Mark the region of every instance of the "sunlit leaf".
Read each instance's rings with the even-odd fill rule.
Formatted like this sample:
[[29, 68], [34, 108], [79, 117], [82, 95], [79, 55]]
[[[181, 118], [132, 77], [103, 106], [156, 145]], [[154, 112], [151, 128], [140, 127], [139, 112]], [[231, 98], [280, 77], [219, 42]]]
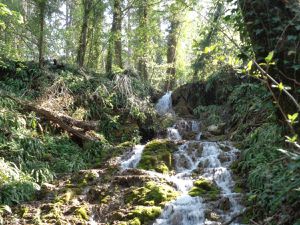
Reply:
[[294, 135], [293, 137], [286, 136], [286, 141], [290, 143], [296, 143], [298, 138], [298, 135]]
[[253, 65], [253, 61], [252, 60], [248, 62], [250, 63], [247, 64], [247, 71], [251, 71]]
[[292, 125], [295, 124], [299, 114], [297, 113], [296, 113], [292, 115], [288, 114], [288, 123], [289, 121]]
[[216, 45], [212, 45], [212, 46], [207, 47], [204, 49], [204, 53], [207, 54], [215, 50], [217, 46]]
[[265, 59], [265, 60], [267, 63], [271, 63], [271, 62], [273, 59], [274, 55], [274, 51], [271, 51]]
[[282, 82], [280, 82], [277, 86], [277, 87], [280, 91], [281, 93], [283, 91], [285, 87], [284, 86]]

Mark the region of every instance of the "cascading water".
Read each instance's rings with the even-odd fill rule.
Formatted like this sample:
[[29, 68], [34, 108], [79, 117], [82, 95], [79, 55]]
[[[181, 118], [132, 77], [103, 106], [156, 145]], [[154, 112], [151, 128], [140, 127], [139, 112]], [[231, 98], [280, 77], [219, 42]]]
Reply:
[[[181, 194], [177, 199], [167, 204], [160, 217], [154, 223], [154, 225], [220, 225], [243, 211], [244, 207], [239, 204], [240, 194], [234, 193], [233, 190], [234, 182], [229, 169], [239, 151], [227, 142], [209, 142], [200, 140], [201, 135], [199, 122], [192, 120], [185, 120], [179, 119], [175, 125], [167, 130], [169, 139], [175, 141], [181, 141], [184, 143], [178, 147], [178, 151], [174, 152], [175, 166], [176, 171], [174, 175], [168, 175], [150, 171], [146, 171], [149, 175], [163, 179], [173, 184]], [[191, 197], [188, 192], [193, 186], [194, 181], [200, 178], [204, 178], [213, 182], [217, 185], [221, 192], [218, 200], [212, 201], [208, 201], [200, 197]], [[121, 167], [124, 170], [128, 168], [135, 168], [138, 164], [145, 146], [139, 145], [134, 148], [133, 155], [127, 160], [122, 162]], [[166, 113], [172, 111], [171, 93], [169, 92], [159, 100], [156, 108], [161, 115]], [[211, 220], [205, 216], [209, 210], [216, 212], [219, 216], [218, 222]], [[223, 208], [218, 206], [220, 201], [227, 201], [228, 207]], [[185, 136], [193, 136], [194, 140], [183, 141]], [[239, 223], [231, 223], [231, 225], [239, 225]]]
[[159, 115], [163, 115], [167, 113], [173, 113], [172, 106], [172, 92], [168, 92], [160, 99], [159, 100], [155, 107], [157, 112], [158, 112]]
[[123, 170], [130, 168], [135, 168], [138, 164], [141, 158], [143, 150], [144, 150], [145, 145], [136, 145], [133, 150], [133, 153], [130, 158], [122, 162], [121, 167], [122, 171]]

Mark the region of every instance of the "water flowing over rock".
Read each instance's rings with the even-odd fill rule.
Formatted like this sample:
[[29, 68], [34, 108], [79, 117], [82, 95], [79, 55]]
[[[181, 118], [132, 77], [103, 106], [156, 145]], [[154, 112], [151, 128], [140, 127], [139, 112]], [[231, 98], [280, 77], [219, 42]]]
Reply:
[[160, 99], [159, 100], [155, 107], [159, 115], [163, 115], [169, 112], [169, 113], [173, 113], [172, 106], [172, 92], [168, 92]]
[[141, 158], [141, 156], [145, 146], [143, 145], [136, 145], [133, 150], [133, 155], [128, 159], [127, 160], [122, 162], [121, 166], [122, 170], [128, 169], [131, 168], [135, 168], [140, 160]]
[[[182, 194], [166, 205], [160, 217], [154, 221], [153, 225], [206, 225], [213, 224], [220, 225], [229, 221], [245, 209], [240, 203], [242, 195], [234, 192], [234, 183], [229, 166], [236, 160], [239, 150], [235, 148], [227, 141], [217, 142], [201, 141], [201, 126], [199, 121], [188, 119], [178, 119], [174, 126], [168, 129], [167, 138], [179, 144], [178, 150], [173, 153], [175, 172], [165, 174], [152, 171], [144, 171], [152, 177], [162, 179], [173, 185]], [[132, 156], [128, 159], [122, 162], [121, 167], [124, 170], [137, 167], [143, 153], [144, 146], [136, 146]], [[156, 107], [160, 115], [172, 111], [171, 93], [168, 93], [160, 99]], [[231, 224], [239, 225], [240, 223], [236, 222]]]

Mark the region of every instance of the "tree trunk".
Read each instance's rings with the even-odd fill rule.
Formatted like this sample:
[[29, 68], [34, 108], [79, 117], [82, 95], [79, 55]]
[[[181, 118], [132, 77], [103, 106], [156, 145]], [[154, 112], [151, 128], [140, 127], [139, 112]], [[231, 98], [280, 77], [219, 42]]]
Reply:
[[141, 48], [141, 53], [138, 60], [138, 70], [143, 79], [147, 81], [148, 80], [147, 61], [146, 63], [149, 45], [148, 24], [149, 20], [148, 16], [149, 6], [148, 0], [145, 0], [141, 2], [140, 9], [139, 29]]
[[105, 7], [103, 3], [104, 2], [99, 2], [92, 10], [92, 24], [89, 29], [90, 29], [91, 36], [89, 38], [89, 47], [88, 45], [89, 51], [88, 56], [88, 60], [87, 64], [89, 68], [92, 68], [96, 70], [101, 67], [102, 69], [100, 59], [102, 55], [101, 56], [102, 45], [101, 38], [103, 34], [103, 27], [104, 15]]
[[249, 34], [255, 55], [258, 62], [264, 62], [265, 57], [272, 51], [275, 51], [274, 59], [276, 62], [276, 66], [272, 67], [269, 73], [279, 82], [283, 82], [283, 84], [292, 87], [292, 92], [294, 95], [299, 97], [299, 93], [297, 93], [297, 89], [299, 89], [300, 79], [300, 13], [300, 3], [296, 0], [267, 0], [263, 1], [259, 0], [239, 0], [239, 5], [243, 15], [247, 30]]
[[86, 52], [87, 42], [88, 22], [89, 18], [89, 14], [91, 10], [92, 2], [91, 0], [82, 0], [82, 3], [84, 8], [83, 17], [83, 21], [81, 29], [81, 33], [79, 43], [77, 57], [77, 64], [79, 67], [83, 67], [84, 63], [85, 56]]
[[39, 37], [38, 42], [39, 60], [39, 67], [41, 68], [43, 67], [44, 59], [44, 54], [45, 46], [44, 39], [45, 33], [44, 35], [45, 21], [45, 15], [46, 1], [41, 1], [38, 3], [39, 17]]
[[122, 0], [114, 0], [113, 15], [113, 19], [111, 31], [111, 35], [110, 37], [108, 50], [107, 57], [106, 72], [111, 74], [113, 65], [115, 65], [122, 69], [123, 69], [122, 54], [122, 40], [121, 36], [122, 26], [122, 7], [121, 9]]
[[171, 21], [170, 32], [169, 30], [168, 40], [167, 59], [168, 68], [166, 72], [167, 72], [167, 80], [165, 84], [165, 91], [169, 91], [173, 89], [175, 87], [176, 81], [176, 51], [178, 39], [178, 30], [180, 23], [178, 19], [174, 16]]

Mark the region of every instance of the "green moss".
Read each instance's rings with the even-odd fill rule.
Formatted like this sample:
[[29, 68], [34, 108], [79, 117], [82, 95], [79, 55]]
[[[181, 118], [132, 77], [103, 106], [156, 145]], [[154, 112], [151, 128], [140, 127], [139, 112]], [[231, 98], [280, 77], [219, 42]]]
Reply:
[[158, 205], [164, 205], [165, 203], [170, 201], [174, 199], [178, 196], [178, 192], [176, 192], [173, 188], [169, 186], [164, 184], [160, 184], [153, 182], [148, 182], [144, 187], [136, 188], [131, 191], [125, 198], [125, 202], [127, 203], [131, 203], [139, 205], [149, 206]]
[[75, 210], [75, 214], [81, 218], [87, 221], [89, 220], [89, 218], [88, 211], [86, 206], [83, 206]]
[[138, 168], [147, 170], [151, 170], [156, 171], [162, 173], [167, 173], [171, 170], [173, 170], [174, 166], [173, 152], [177, 149], [176, 145], [172, 142], [168, 140], [161, 140], [157, 139], [150, 142], [146, 145], [142, 155], [141, 160], [138, 166]]
[[214, 185], [214, 183], [208, 180], [202, 178], [198, 180], [197, 179], [194, 183], [194, 186], [190, 189], [189, 194], [190, 196], [194, 197], [199, 196], [213, 200], [217, 199], [218, 195], [220, 194], [220, 190]]
[[133, 219], [129, 221], [128, 221], [127, 225], [141, 225], [141, 222], [139, 218], [135, 218]]
[[134, 218], [130, 221], [134, 221], [137, 222], [133, 224], [138, 224], [138, 221], [140, 221], [140, 224], [144, 224], [148, 222], [150, 222], [154, 220], [158, 217], [159, 217], [162, 211], [161, 207], [153, 206], [139, 206], [130, 212], [129, 217]]
[[22, 218], [26, 217], [28, 215], [29, 211], [29, 207], [25, 206], [21, 206], [20, 211], [19, 213]]

